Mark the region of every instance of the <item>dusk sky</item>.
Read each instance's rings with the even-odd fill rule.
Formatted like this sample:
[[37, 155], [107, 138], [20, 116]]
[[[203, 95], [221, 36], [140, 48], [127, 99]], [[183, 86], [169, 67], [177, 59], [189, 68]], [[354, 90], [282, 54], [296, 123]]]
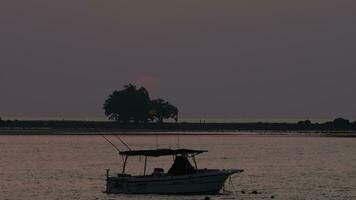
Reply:
[[306, 118], [313, 119], [342, 117], [356, 119], [356, 0], [247, 0], [240, 1], [210, 0], [168, 1], [72, 0], [51, 1], [47, 0], [1, 0], [0, 5], [0, 118], [32, 119], [61, 118], [68, 119], [104, 119], [102, 104], [112, 91], [121, 89], [124, 84], [133, 83], [147, 87], [153, 98], [162, 97], [178, 107], [182, 118], [247, 118], [251, 119], [272, 118]]

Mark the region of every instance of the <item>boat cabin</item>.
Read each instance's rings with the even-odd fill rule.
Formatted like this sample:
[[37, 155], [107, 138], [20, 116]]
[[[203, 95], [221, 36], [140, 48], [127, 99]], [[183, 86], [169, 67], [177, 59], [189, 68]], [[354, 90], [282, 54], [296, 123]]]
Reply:
[[[120, 154], [123, 158], [124, 162], [122, 172], [123, 173], [119, 175], [126, 175], [125, 172], [126, 165], [129, 157], [140, 156], [144, 156], [144, 176], [146, 176], [147, 157], [174, 156], [174, 161], [172, 165], [168, 171], [167, 174], [171, 176], [177, 176], [196, 173], [198, 169], [196, 161], [195, 156], [202, 153], [207, 152], [202, 150], [182, 149], [155, 149], [153, 150], [133, 150], [120, 152]], [[165, 171], [161, 168], [155, 168], [152, 175], [163, 175]], [[194, 167], [189, 161], [189, 156], [194, 161]]]

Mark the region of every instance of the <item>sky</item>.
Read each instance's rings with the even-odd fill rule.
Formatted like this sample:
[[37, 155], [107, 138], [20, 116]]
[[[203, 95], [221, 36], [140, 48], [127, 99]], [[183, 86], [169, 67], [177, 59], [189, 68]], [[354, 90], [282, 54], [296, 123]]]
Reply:
[[63, 0], [59, 1], [37, 0], [1, 0], [0, 8], [0, 118], [34, 119], [105, 119], [102, 105], [110, 93], [129, 83], [145, 86], [153, 98], [162, 97], [178, 107], [181, 118], [238, 118], [259, 119], [263, 118], [294, 119], [330, 119], [341, 117], [356, 119], [356, 1], [352, 0], [243, 0], [239, 1], [215, 0], [181, 0], [177, 1], [157, 0], [144, 1], [132, 0]]

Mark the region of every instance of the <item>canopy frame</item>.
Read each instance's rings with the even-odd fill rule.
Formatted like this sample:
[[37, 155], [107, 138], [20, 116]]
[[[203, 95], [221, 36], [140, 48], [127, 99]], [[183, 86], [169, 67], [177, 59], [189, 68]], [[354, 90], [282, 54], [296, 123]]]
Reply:
[[144, 176], [146, 175], [147, 159], [149, 157], [174, 156], [172, 157], [174, 157], [178, 155], [189, 157], [190, 154], [193, 159], [193, 161], [196, 169], [197, 169], [197, 165], [196, 161], [195, 156], [202, 153], [206, 152], [208, 151], [203, 150], [183, 149], [155, 149], [151, 150], [134, 150], [124, 151], [120, 152], [120, 154], [123, 158], [124, 164], [123, 162], [122, 174], [125, 174], [128, 158], [128, 157], [133, 156], [144, 156]]

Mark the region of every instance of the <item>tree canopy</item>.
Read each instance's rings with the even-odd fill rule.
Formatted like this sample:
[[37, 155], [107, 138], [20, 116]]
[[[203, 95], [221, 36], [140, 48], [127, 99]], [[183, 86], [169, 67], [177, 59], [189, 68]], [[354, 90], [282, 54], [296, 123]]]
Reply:
[[151, 120], [154, 121], [163, 122], [163, 119], [173, 118], [176, 121], [178, 121], [178, 109], [174, 106], [170, 104], [166, 101], [162, 99], [151, 100], [150, 112]]
[[170, 104], [166, 101], [162, 99], [151, 100], [148, 91], [143, 87], [138, 87], [134, 85], [128, 84], [130, 85], [125, 85], [123, 89], [119, 91], [115, 91], [111, 94], [105, 102], [103, 107], [105, 111], [105, 115], [111, 120], [114, 120], [125, 123], [132, 122], [138, 123], [152, 121], [161, 122], [165, 119], [174, 118], [177, 122], [178, 118], [178, 109], [174, 106]]

